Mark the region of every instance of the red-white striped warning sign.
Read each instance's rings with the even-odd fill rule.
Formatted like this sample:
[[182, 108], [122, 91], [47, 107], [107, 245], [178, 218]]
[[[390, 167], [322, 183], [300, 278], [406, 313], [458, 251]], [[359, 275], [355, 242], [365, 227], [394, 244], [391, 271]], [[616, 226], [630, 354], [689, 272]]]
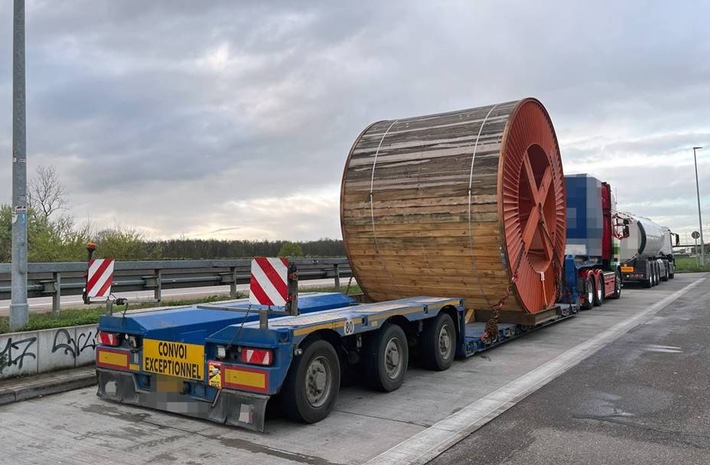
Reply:
[[114, 259], [109, 258], [105, 259], [91, 259], [89, 262], [89, 268], [87, 276], [87, 280], [86, 293], [88, 298], [104, 298], [110, 295], [114, 269]]
[[288, 294], [287, 276], [288, 272], [288, 259], [283, 257], [275, 258], [257, 257], [252, 260], [251, 267], [250, 290], [250, 303], [255, 304], [273, 306], [285, 306]]
[[244, 348], [242, 352], [243, 361], [246, 363], [263, 365], [267, 366], [271, 364], [272, 354], [271, 350], [261, 349], [254, 349]]

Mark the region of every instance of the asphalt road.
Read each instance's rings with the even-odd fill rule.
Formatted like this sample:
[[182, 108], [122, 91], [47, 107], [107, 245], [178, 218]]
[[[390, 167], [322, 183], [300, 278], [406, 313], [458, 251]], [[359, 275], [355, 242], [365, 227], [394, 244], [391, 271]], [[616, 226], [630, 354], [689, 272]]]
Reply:
[[637, 463], [710, 463], [706, 450], [708, 411], [702, 397], [708, 380], [707, 340], [700, 327], [709, 323], [702, 313], [708, 296], [706, 275], [682, 275], [651, 289], [625, 289], [622, 298], [537, 331], [475, 357], [455, 363], [447, 372], [426, 371], [412, 362], [403, 387], [388, 394], [371, 391], [360, 385], [343, 387], [332, 414], [315, 425], [294, 424], [281, 418], [276, 411], [267, 421], [265, 433], [257, 433], [153, 410], [98, 400], [92, 387], [0, 407], [3, 440], [0, 463], [59, 464], [120, 464], [131, 463], [283, 465], [377, 464], [472, 463], [480, 464]]
[[710, 397], [707, 390], [710, 385], [710, 287], [706, 284], [693, 289], [652, 318], [541, 389], [468, 437], [430, 463], [434, 465], [469, 464], [547, 465], [552, 464], [703, 464], [710, 464]]

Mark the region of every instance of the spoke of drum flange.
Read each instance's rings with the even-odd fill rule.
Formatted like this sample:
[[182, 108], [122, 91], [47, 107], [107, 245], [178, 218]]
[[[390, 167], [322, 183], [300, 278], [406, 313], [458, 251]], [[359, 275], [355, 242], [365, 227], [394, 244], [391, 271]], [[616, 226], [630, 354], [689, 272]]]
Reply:
[[[552, 179], [551, 169], [548, 165], [543, 174], [539, 187], [530, 162], [530, 154], [526, 150], [523, 161], [528, 186], [533, 202], [533, 206], [529, 214], [526, 226], [522, 236], [526, 255], [529, 251], [535, 234], [541, 232], [538, 228], [544, 228], [549, 235], [542, 210], [544, 209]], [[553, 252], [549, 243], [541, 238], [547, 260], [552, 259]]]

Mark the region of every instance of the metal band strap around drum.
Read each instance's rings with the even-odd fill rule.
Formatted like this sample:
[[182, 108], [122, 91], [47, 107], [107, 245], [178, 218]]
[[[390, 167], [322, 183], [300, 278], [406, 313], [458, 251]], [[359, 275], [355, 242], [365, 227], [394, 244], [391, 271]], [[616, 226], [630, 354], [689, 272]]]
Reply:
[[472, 221], [472, 183], [474, 164], [477, 151], [478, 143], [484, 127], [487, 122], [489, 117], [499, 104], [497, 104], [492, 106], [484, 118], [477, 135], [474, 145], [469, 176], [468, 195], [468, 222], [470, 247], [474, 273], [478, 282], [481, 294], [484, 298], [489, 307], [493, 306], [490, 301], [486, 292], [484, 291], [480, 277], [477, 269], [475, 257], [473, 255], [473, 244]]
[[371, 223], [374, 243], [378, 258], [383, 268], [389, 273], [389, 271], [385, 265], [379, 257], [379, 249], [376, 232], [374, 214], [373, 194], [374, 188], [374, 178], [378, 155], [384, 140], [394, 125], [400, 121], [398, 120], [394, 120], [383, 134], [376, 150], [375, 156], [373, 161], [371, 177], [371, 183], [369, 192], [369, 196], [371, 215]]

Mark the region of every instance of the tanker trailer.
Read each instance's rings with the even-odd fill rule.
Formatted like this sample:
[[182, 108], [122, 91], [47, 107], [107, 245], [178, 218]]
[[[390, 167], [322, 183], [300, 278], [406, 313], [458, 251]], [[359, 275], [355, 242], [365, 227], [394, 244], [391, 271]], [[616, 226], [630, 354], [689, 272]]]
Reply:
[[473, 320], [486, 321], [493, 317], [500, 322], [534, 325], [557, 317], [555, 307], [562, 278], [566, 227], [565, 186], [559, 147], [550, 117], [538, 99], [526, 99], [453, 112], [377, 122], [367, 127], [354, 142], [346, 163], [341, 190], [341, 226], [345, 247], [353, 273], [368, 299], [375, 302], [424, 295], [447, 295], [464, 297], [468, 308], [475, 310]]
[[619, 216], [623, 226], [624, 233], [621, 240], [621, 268], [623, 282], [639, 282], [645, 287], [649, 288], [674, 277], [675, 271], [675, 262], [672, 250], [672, 246], [678, 242], [678, 235], [671, 232], [669, 228], [661, 226], [647, 218], [626, 213]]

